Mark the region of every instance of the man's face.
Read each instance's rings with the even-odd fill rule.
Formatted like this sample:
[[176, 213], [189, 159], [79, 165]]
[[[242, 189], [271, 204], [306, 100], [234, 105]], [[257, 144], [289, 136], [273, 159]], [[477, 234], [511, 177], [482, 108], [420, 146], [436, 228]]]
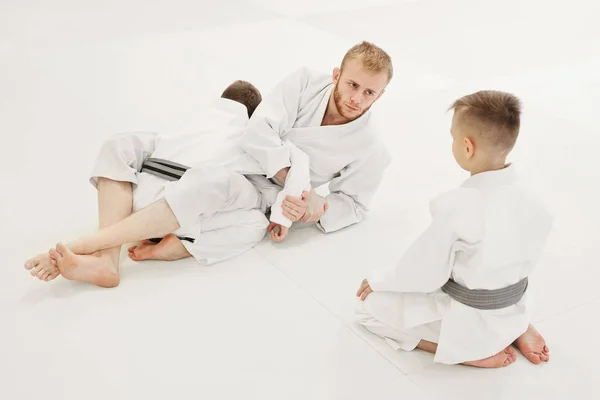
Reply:
[[370, 73], [364, 70], [361, 60], [353, 59], [348, 61], [344, 67], [343, 73], [337, 67], [334, 71], [333, 78], [335, 86], [334, 91], [334, 100], [337, 110], [342, 116], [351, 121], [359, 117], [367, 111], [372, 105], [383, 94], [388, 81], [387, 73], [383, 72], [375, 74]]

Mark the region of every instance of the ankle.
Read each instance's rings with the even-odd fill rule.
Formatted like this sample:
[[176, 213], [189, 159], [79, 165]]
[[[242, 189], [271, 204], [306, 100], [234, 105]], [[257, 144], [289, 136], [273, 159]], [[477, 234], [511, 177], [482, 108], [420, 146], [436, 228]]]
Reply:
[[82, 239], [80, 239], [67, 243], [65, 246], [72, 252], [77, 255], [82, 255], [91, 254], [94, 252], [90, 252], [85, 243]]

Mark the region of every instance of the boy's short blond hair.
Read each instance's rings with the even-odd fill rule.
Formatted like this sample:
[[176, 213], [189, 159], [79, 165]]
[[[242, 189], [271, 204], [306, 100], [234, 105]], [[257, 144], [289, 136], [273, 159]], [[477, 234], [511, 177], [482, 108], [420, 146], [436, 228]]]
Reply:
[[455, 101], [449, 109], [459, 113], [464, 122], [469, 125], [470, 129], [475, 129], [475, 134], [483, 140], [484, 145], [489, 145], [503, 151], [510, 151], [514, 146], [519, 135], [521, 110], [522, 106], [520, 100], [515, 96], [509, 93], [498, 91], [486, 90], [474, 93], [463, 97]]
[[352, 47], [345, 55], [342, 61], [340, 70], [343, 72], [345, 64], [350, 60], [354, 59], [358, 59], [362, 61], [364, 69], [369, 72], [377, 74], [383, 72], [387, 73], [388, 77], [388, 82], [392, 79], [393, 73], [393, 69], [391, 57], [383, 50], [377, 46], [364, 40], [363, 42]]

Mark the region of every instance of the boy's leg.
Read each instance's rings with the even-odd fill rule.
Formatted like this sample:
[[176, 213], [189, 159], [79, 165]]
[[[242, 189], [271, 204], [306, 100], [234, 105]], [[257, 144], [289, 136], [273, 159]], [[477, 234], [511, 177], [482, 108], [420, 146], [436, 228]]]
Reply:
[[203, 217], [195, 226], [183, 230], [187, 233], [183, 236], [194, 237], [194, 242], [183, 241], [173, 234], [169, 234], [157, 244], [146, 240], [140, 245], [129, 247], [129, 256], [133, 261], [151, 260], [176, 260], [192, 256], [202, 264], [209, 264], [236, 256], [252, 248], [262, 240], [270, 223], [260, 210], [236, 210], [228, 212], [218, 213], [209, 217]]
[[[62, 274], [67, 279], [88, 282], [105, 287], [113, 287], [119, 285], [119, 264], [120, 244], [88, 255], [78, 254], [80, 250], [77, 246], [77, 242], [65, 245], [58, 244], [56, 250], [52, 249], [50, 253], [51, 258]], [[131, 214], [133, 201], [132, 186], [130, 182], [121, 182], [99, 177], [97, 185], [98, 193], [99, 226], [101, 230], [123, 220]]]
[[[481, 360], [466, 362], [462, 364], [481, 368], [497, 368], [507, 366], [516, 361], [516, 357], [512, 348], [509, 346], [495, 355]], [[417, 346], [417, 348], [432, 354], [436, 353], [438, 347], [437, 343], [421, 340]]]
[[128, 252], [129, 258], [134, 261], [153, 260], [173, 261], [190, 257], [191, 255], [177, 236], [173, 234], [167, 234], [160, 242], [156, 243], [149, 240], [143, 240], [140, 244], [129, 247]]
[[[52, 280], [62, 273], [66, 279], [79, 280], [98, 284], [102, 286], [115, 286], [119, 283], [118, 266], [120, 245], [99, 252], [95, 252], [88, 256], [78, 255], [80, 250], [75, 242], [66, 246], [59, 244], [60, 250], [50, 249], [48, 253], [43, 253], [25, 262], [25, 268], [31, 271], [31, 275], [35, 276], [44, 281]], [[131, 214], [133, 198], [131, 182], [116, 181], [98, 176], [96, 184], [98, 195], [99, 227], [101, 229], [120, 221]]]
[[115, 246], [155, 237], [163, 237], [178, 230], [182, 226], [190, 226], [196, 223], [199, 216], [239, 210], [249, 210], [260, 207], [262, 200], [258, 191], [244, 176], [220, 167], [201, 167], [188, 170], [179, 181], [171, 183], [165, 187], [165, 197], [153, 203], [122, 220], [114, 224], [104, 228], [94, 234], [69, 243], [68, 248], [76, 254], [90, 254], [103, 249], [107, 249]]
[[[407, 330], [403, 330], [404, 322], [403, 318], [404, 302], [404, 297], [402, 293], [376, 292], [371, 294], [363, 301], [359, 301], [357, 316], [358, 322], [371, 332], [384, 338], [392, 348], [396, 350], [401, 349], [405, 351], [411, 351], [417, 348], [430, 353], [435, 354], [437, 350], [441, 325], [439, 321], [434, 322]], [[467, 365], [485, 368], [496, 368], [509, 365], [516, 360], [514, 350], [509, 346], [499, 353], [483, 360], [478, 360], [462, 363]]]
[[142, 240], [153, 237], [162, 237], [180, 228], [180, 226], [175, 216], [165, 199], [161, 199], [132, 214], [130, 214], [125, 218], [104, 227], [94, 234], [81, 238], [67, 244], [66, 246], [72, 253], [80, 255], [90, 255], [99, 251], [108, 249], [128, 243]]
[[[66, 278], [91, 282], [103, 286], [116, 286], [118, 282], [118, 266], [112, 262], [107, 265], [107, 260], [114, 260], [114, 255], [106, 259], [107, 253], [98, 251], [111, 249], [113, 255], [116, 247], [116, 263], [118, 264], [118, 246], [126, 243], [138, 241], [153, 237], [164, 237], [180, 228], [180, 220], [190, 222], [197, 221], [198, 217], [206, 212], [212, 214], [219, 209], [245, 210], [260, 206], [261, 202], [260, 194], [252, 184], [244, 177], [221, 168], [199, 168], [185, 174], [179, 182], [174, 182], [165, 188], [166, 198], [157, 201], [130, 216], [132, 202], [131, 187], [129, 186], [127, 211], [106, 214], [102, 228], [96, 233], [65, 245], [59, 243], [56, 250], [50, 250], [51, 257]], [[229, 256], [231, 249], [225, 248], [225, 257]], [[91, 258], [102, 254], [102, 260]], [[90, 257], [75, 257], [78, 255], [90, 255]], [[202, 183], [212, 183], [206, 186]], [[107, 199], [113, 198], [108, 194]], [[191, 254], [196, 255], [188, 248]], [[172, 203], [176, 208], [171, 208]], [[104, 268], [99, 269], [102, 264]]]
[[[391, 292], [373, 292], [363, 301], [357, 299], [358, 305], [356, 314], [357, 322], [373, 333], [385, 339], [388, 344], [396, 350], [412, 351], [418, 346], [423, 336], [409, 333], [404, 328], [404, 294]], [[439, 326], [433, 326], [426, 338], [436, 342], [439, 340]]]
[[[101, 147], [90, 181], [99, 191], [99, 201], [100, 227], [106, 226], [114, 221], [114, 217], [123, 219], [119, 206], [114, 210], [112, 203], [105, 207], [101, 203], [111, 202], [113, 188], [108, 188], [109, 196], [100, 196], [100, 189], [98, 185], [102, 177], [109, 178], [104, 180], [123, 185], [130, 192], [126, 199], [129, 205], [128, 216], [131, 211], [131, 183], [137, 183], [136, 174], [140, 169], [145, 158], [155, 150], [156, 133], [133, 132], [111, 136]], [[25, 268], [31, 271], [31, 275], [36, 276], [40, 279], [46, 281], [52, 280], [59, 275], [59, 271], [52, 263], [48, 252], [39, 255], [25, 262]], [[118, 197], [113, 200], [118, 202], [123, 199]]]

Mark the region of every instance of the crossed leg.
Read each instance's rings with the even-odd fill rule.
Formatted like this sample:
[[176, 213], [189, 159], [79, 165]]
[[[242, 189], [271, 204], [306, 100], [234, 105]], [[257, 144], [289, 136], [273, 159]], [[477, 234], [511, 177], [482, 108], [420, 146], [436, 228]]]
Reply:
[[[113, 287], [119, 284], [119, 260], [120, 244], [115, 246], [86, 254], [81, 242], [76, 241], [65, 245], [59, 243], [56, 249], [52, 249], [47, 253], [41, 254], [25, 262], [25, 268], [31, 270], [31, 274], [47, 282], [61, 274], [67, 279], [93, 283], [105, 287]], [[106, 178], [99, 178], [97, 183], [98, 195], [99, 226], [101, 230], [123, 220], [131, 214], [133, 198], [131, 183], [111, 180]]]

